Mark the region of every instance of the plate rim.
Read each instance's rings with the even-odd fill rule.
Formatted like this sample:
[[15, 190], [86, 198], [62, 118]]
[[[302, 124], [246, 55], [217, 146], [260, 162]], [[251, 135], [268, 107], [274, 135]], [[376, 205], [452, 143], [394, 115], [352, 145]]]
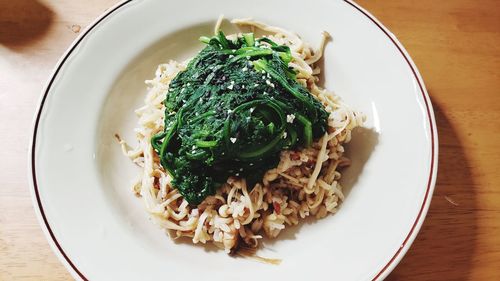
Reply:
[[[433, 107], [423, 80], [418, 69], [402, 44], [393, 33], [388, 30], [379, 20], [366, 10], [352, 0], [339, 0], [349, 5], [366, 17], [382, 31], [394, 45], [405, 60], [410, 68], [414, 77], [418, 84], [420, 92], [424, 101], [429, 127], [431, 143], [430, 169], [425, 194], [418, 213], [413, 224], [401, 245], [393, 255], [371, 280], [382, 280], [389, 275], [402, 259], [411, 246], [419, 231], [426, 217], [435, 187], [438, 167], [438, 153], [439, 147], [438, 136]], [[87, 281], [89, 280], [70, 259], [57, 239], [51, 228], [44, 210], [40, 197], [36, 174], [35, 159], [36, 159], [35, 150], [38, 128], [43, 107], [54, 80], [68, 58], [78, 46], [83, 39], [101, 22], [116, 11], [130, 3], [134, 2], [134, 0], [122, 0], [106, 10], [85, 28], [83, 32], [75, 39], [60, 58], [53, 69], [42, 91], [38, 102], [38, 106], [32, 122], [31, 139], [28, 155], [28, 173], [31, 197], [33, 206], [39, 223], [46, 238], [53, 251], [61, 262], [69, 272], [73, 278]]]

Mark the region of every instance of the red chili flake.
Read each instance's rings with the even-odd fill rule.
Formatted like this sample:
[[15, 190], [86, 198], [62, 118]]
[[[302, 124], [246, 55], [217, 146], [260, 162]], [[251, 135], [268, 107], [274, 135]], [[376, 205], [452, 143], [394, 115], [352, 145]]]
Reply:
[[273, 207], [277, 214], [280, 215], [281, 211], [281, 207], [279, 203], [275, 202], [273, 202]]
[[155, 177], [154, 178], [154, 182], [153, 187], [158, 190], [160, 189], [160, 185], [159, 178]]

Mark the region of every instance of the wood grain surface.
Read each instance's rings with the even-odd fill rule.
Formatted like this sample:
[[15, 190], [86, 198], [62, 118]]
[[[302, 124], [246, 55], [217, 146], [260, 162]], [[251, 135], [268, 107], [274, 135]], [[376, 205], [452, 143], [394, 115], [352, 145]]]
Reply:
[[[439, 168], [437, 184], [428, 215], [420, 233], [408, 253], [387, 280], [500, 280], [500, 35], [500, 0], [420, 0], [357, 0], [359, 4], [372, 13], [396, 35], [411, 55], [425, 80], [435, 111], [440, 143]], [[85, 0], [75, 1], [53, 0], [0, 0], [0, 146], [1, 150], [0, 175], [0, 280], [71, 280], [70, 276], [51, 250], [36, 220], [29, 191], [27, 161], [32, 121], [42, 88], [55, 63], [78, 34], [99, 15], [114, 4], [117, 0]]]

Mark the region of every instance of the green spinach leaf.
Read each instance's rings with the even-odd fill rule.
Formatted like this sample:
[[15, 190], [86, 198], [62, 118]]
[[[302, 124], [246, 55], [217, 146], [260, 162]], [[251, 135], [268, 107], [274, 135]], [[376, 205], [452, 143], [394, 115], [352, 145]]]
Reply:
[[208, 45], [171, 81], [165, 102], [165, 129], [150, 140], [161, 161], [161, 165], [173, 176], [173, 184], [190, 204], [197, 205], [209, 195], [213, 195], [218, 187], [226, 181], [229, 176], [244, 177], [250, 186], [261, 180], [264, 173], [279, 163], [280, 151], [310, 146], [313, 141], [323, 135], [326, 130], [328, 115], [321, 103], [312, 96], [295, 78], [295, 73], [288, 65], [292, 58], [290, 50], [287, 46], [277, 44], [268, 38], [255, 39], [252, 33], [243, 34], [235, 40], [229, 40], [221, 31], [217, 36], [199, 38]]

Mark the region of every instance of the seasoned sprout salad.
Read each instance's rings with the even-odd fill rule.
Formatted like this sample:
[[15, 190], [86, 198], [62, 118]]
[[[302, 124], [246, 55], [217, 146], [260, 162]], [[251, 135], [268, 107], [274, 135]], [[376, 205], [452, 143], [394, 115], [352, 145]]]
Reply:
[[[330, 35], [325, 31], [321, 32], [320, 43], [314, 48], [293, 31], [249, 19], [234, 19], [230, 22], [241, 32], [227, 35], [219, 31], [224, 18], [220, 16], [215, 25], [213, 37], [201, 37], [203, 49], [188, 61], [182, 63], [168, 57], [156, 67], [155, 77], [145, 81], [147, 89], [143, 105], [135, 110], [139, 125], [134, 130], [138, 145], [132, 148], [116, 134], [123, 151], [139, 168], [140, 173], [132, 187], [135, 194], [142, 199], [151, 218], [173, 238], [186, 237], [196, 244], [212, 243], [229, 254], [254, 256], [246, 249], [258, 247], [264, 237], [276, 238], [286, 227], [299, 224], [304, 218], [313, 217], [319, 219], [335, 213], [344, 198], [341, 185], [342, 169], [350, 165], [350, 160], [344, 156], [345, 146], [351, 139], [353, 130], [364, 123], [365, 115], [352, 109], [339, 96], [320, 86], [321, 60]], [[267, 262], [280, 263], [277, 259], [263, 259]], [[253, 34], [267, 34], [261, 38]]]

